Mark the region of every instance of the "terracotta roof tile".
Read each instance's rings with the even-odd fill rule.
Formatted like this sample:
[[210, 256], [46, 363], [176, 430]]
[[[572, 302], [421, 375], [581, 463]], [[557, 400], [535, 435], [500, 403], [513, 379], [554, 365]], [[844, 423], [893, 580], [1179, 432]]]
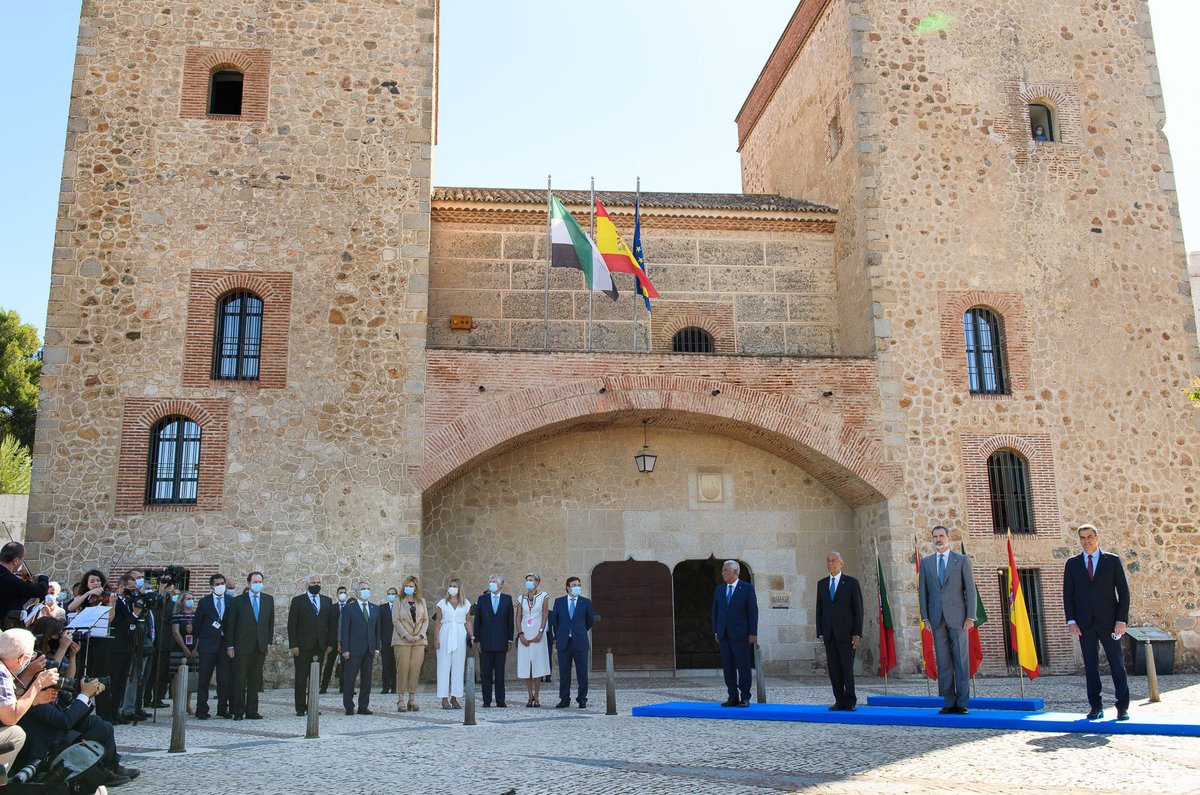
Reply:
[[[705, 210], [741, 210], [746, 211], [835, 213], [835, 208], [802, 200], [767, 194], [641, 192], [640, 205], [647, 208]], [[434, 187], [433, 200], [507, 204], [533, 204], [544, 205], [546, 201], [546, 189], [483, 188], [461, 187]], [[596, 196], [608, 207], [633, 207], [636, 193], [629, 191], [597, 191]], [[589, 205], [589, 191], [554, 189], [554, 193], [565, 205]]]

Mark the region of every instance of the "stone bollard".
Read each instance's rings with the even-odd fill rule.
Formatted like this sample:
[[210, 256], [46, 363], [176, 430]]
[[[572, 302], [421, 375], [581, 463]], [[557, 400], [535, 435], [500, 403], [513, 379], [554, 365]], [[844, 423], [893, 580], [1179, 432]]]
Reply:
[[319, 695], [321, 662], [319, 658], [311, 661], [308, 683], [305, 738], [319, 738]]
[[174, 684], [174, 688], [172, 708], [172, 725], [169, 750], [170, 753], [180, 753], [185, 752], [185, 728], [188, 680], [188, 671], [187, 660], [182, 660], [179, 666]]
[[765, 681], [762, 666], [762, 659], [761, 648], [756, 643], [753, 648], [754, 656], [754, 673], [756, 688], [756, 699], [758, 703], [763, 704], [767, 703], [767, 695]]
[[1145, 641], [1146, 671], [1149, 694], [1148, 702], [1155, 703], [1160, 702], [1161, 696], [1158, 682], [1153, 648], [1150, 641]]
[[609, 647], [606, 651], [605, 663], [606, 681], [606, 715], [617, 715], [616, 694], [616, 688], [614, 666], [614, 659], [612, 650]]
[[474, 654], [468, 654], [466, 661], [466, 681], [468, 684], [465, 690], [464, 697], [464, 712], [463, 725], [468, 726], [472, 726], [476, 725], [475, 713], [476, 708], [474, 678], [476, 669], [475, 658]]

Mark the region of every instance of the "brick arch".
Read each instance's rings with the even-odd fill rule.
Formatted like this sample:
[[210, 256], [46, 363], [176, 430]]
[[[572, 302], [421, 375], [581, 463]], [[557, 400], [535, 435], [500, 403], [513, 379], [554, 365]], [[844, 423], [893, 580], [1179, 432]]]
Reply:
[[[228, 401], [217, 398], [178, 399], [132, 398], [125, 401], [123, 410], [114, 512], [119, 515], [144, 512], [220, 510], [222, 501], [228, 439]], [[200, 425], [202, 433], [199, 467], [200, 477], [196, 505], [145, 505], [145, 499], [151, 430], [156, 423], [169, 416], [185, 416]]]
[[805, 469], [852, 506], [872, 503], [895, 493], [901, 481], [897, 467], [884, 463], [882, 444], [843, 422], [842, 416], [817, 404], [712, 379], [672, 376], [622, 376], [521, 390], [482, 406], [459, 417], [427, 438], [424, 465], [413, 478], [422, 492], [441, 487], [478, 464], [517, 447], [574, 430], [648, 418], [659, 427], [676, 428], [720, 435], [758, 447]]
[[204, 284], [199, 294], [210, 299], [215, 303], [220, 299], [231, 292], [244, 290], [254, 293], [266, 303], [271, 302], [277, 302], [280, 298], [279, 285], [269, 280], [259, 273], [250, 272], [232, 271]]
[[[180, 117], [188, 119], [217, 119], [233, 121], [265, 121], [267, 117], [270, 76], [270, 50], [199, 47], [188, 47], [185, 53], [180, 102]], [[211, 77], [214, 72], [227, 67], [243, 74], [243, 87], [241, 115], [236, 116], [209, 116], [208, 111], [208, 100]]]
[[985, 461], [994, 453], [1001, 450], [1010, 450], [1018, 453], [1028, 462], [1032, 463], [1038, 456], [1039, 452], [1030, 441], [1020, 436], [1008, 434], [1002, 434], [986, 438], [980, 445], [978, 449], [980, 455], [982, 455]]

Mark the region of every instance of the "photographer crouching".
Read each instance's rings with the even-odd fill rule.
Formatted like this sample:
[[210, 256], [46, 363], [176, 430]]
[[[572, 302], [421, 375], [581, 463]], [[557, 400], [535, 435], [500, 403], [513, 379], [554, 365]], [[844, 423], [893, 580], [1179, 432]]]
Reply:
[[[18, 691], [25, 687], [24, 699], [34, 692], [32, 703], [20, 718], [17, 730], [24, 733], [23, 746], [17, 749], [17, 762], [23, 766], [41, 760], [45, 764], [65, 747], [84, 739], [97, 743], [105, 750], [97, 766], [101, 769], [91, 780], [97, 785], [113, 787], [127, 783], [138, 775], [139, 771], [121, 766], [117, 753], [113, 725], [94, 714], [94, 698], [105, 689], [106, 679], [77, 679], [59, 676], [58, 666], [68, 671], [74, 668], [73, 653], [61, 660], [37, 652], [33, 633], [15, 628], [0, 635], [0, 662], [10, 672], [20, 669], [12, 685]], [[68, 636], [63, 640], [61, 622], [47, 618], [60, 626], [46, 625], [48, 630], [59, 629], [59, 636], [46, 635], [41, 641], [45, 649], [69, 649], [74, 645]], [[0, 720], [3, 720], [3, 707], [0, 707]]]

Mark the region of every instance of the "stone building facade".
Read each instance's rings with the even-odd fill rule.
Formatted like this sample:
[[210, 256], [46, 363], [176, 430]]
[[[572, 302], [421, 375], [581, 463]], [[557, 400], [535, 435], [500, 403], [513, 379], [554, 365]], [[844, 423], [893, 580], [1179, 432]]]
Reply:
[[[762, 657], [769, 671], [804, 673], [823, 667], [810, 616], [826, 551], [839, 548], [872, 597], [877, 549], [900, 621], [915, 626], [914, 535], [927, 551], [928, 528], [942, 522], [967, 543], [991, 620], [983, 629], [989, 673], [1006, 671], [1000, 578], [1007, 553], [995, 517], [1010, 515], [997, 460], [1021, 467], [1025, 520], [1013, 544], [1031, 587], [1045, 671], [1078, 667], [1060, 610], [1062, 561], [1076, 548], [1073, 526], [1091, 520], [1130, 567], [1135, 622], [1162, 626], [1180, 637], [1179, 662], [1197, 664], [1197, 420], [1182, 394], [1197, 366], [1196, 333], [1145, 4], [951, 0], [937, 19], [917, 19], [897, 0], [802, 0], [737, 118], [744, 194], [643, 194], [641, 220], [649, 271], [662, 295], [651, 311], [585, 293], [578, 272], [546, 272], [545, 192], [430, 186], [436, 112], [436, 1], [366, 0], [255, 12], [232, 2], [185, 8], [154, 0], [90, 0], [84, 4], [62, 187], [28, 535], [40, 565], [67, 579], [91, 563], [114, 569], [175, 563], [237, 576], [259, 567], [278, 596], [291, 596], [311, 570], [331, 584], [364, 577], [389, 585], [416, 571], [433, 599], [452, 575], [478, 594], [494, 569], [515, 581], [535, 570], [554, 595], [576, 574], [598, 601], [597, 641], [625, 668], [711, 668], [704, 614], [720, 559], [742, 559], [760, 592]], [[177, 417], [199, 428], [195, 490], [167, 505], [156, 501], [148, 463]], [[253, 377], [222, 378], [217, 317], [232, 297], [262, 301]], [[996, 320], [1004, 372], [996, 389], [974, 390], [963, 319], [979, 308]], [[241, 74], [241, 114], [214, 113], [208, 95], [216, 72]], [[633, 232], [633, 195], [600, 194], [627, 240]], [[690, 328], [708, 335], [711, 352], [678, 352], [675, 334]], [[1054, 141], [1032, 142], [1030, 113], [1050, 113]], [[660, 456], [653, 474], [638, 474], [631, 458], [646, 442]], [[915, 633], [900, 631], [903, 670], [917, 670]], [[561, 190], [560, 199], [584, 220], [588, 194]], [[872, 618], [862, 665], [877, 660]]]

